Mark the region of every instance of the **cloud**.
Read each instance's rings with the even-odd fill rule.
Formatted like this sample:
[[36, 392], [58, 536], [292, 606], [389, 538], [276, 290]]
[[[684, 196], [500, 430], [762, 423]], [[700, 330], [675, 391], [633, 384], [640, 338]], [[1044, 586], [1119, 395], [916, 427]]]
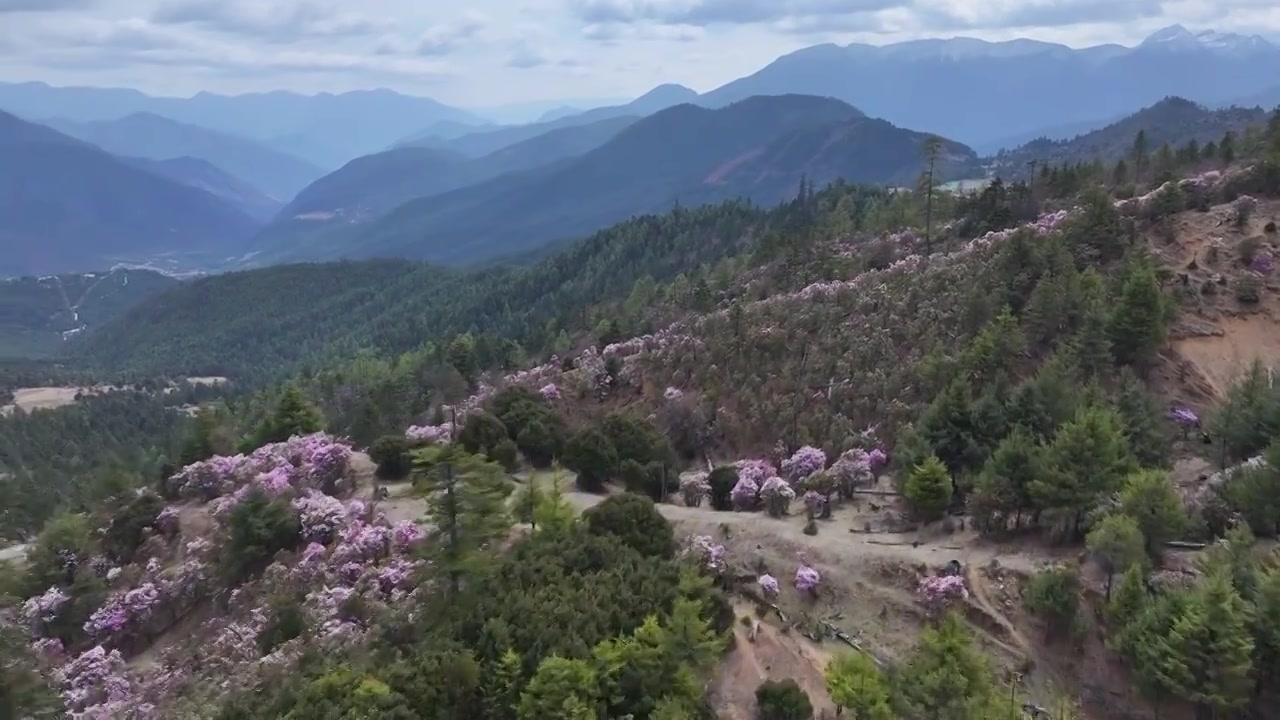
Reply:
[[0, 13], [19, 12], [43, 12], [85, 9], [95, 4], [97, 0], [0, 0]]
[[734, 25], [775, 22], [790, 17], [830, 15], [848, 15], [872, 12], [902, 5], [902, 0], [574, 0], [573, 9], [583, 21], [589, 23], [617, 23], [652, 22], [669, 25], [686, 25], [703, 26], [717, 24]]
[[506, 64], [509, 67], [520, 69], [529, 69], [543, 66], [551, 63], [544, 54], [526, 45], [520, 45], [509, 57]]
[[287, 42], [308, 37], [336, 37], [369, 35], [387, 31], [393, 27], [390, 22], [339, 11], [334, 7], [314, 0], [183, 0], [161, 6], [150, 16], [153, 23], [169, 25], [186, 25], [221, 33], [251, 37], [278, 42]]
[[470, 15], [456, 22], [437, 24], [425, 31], [419, 39], [414, 50], [417, 55], [429, 57], [448, 55], [457, 51], [465, 42], [478, 36], [486, 26], [485, 20], [477, 15]]

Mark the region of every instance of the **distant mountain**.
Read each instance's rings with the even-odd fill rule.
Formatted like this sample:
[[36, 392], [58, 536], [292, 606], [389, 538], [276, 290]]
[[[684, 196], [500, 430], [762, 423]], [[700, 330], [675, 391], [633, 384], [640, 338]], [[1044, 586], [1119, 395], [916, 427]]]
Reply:
[[470, 112], [450, 107], [429, 98], [407, 96], [384, 89], [310, 95], [279, 91], [228, 96], [203, 92], [188, 98], [148, 96], [138, 91], [114, 88], [53, 87], [43, 83], [0, 84], [0, 108], [28, 118], [62, 117], [79, 122], [114, 120], [136, 113], [152, 113], [186, 123], [268, 143], [271, 148], [298, 156], [321, 168], [337, 168], [350, 159], [381, 151], [417, 129], [445, 120], [479, 125], [485, 122]]
[[1227, 131], [1242, 132], [1246, 127], [1265, 124], [1268, 113], [1257, 108], [1232, 108], [1212, 110], [1182, 98], [1170, 97], [1118, 121], [1067, 140], [1038, 139], [1010, 151], [1003, 151], [994, 158], [990, 166], [991, 171], [1007, 177], [1018, 177], [1026, 173], [1030, 162], [1058, 164], [1098, 160], [1113, 161], [1130, 155], [1137, 133], [1144, 130], [1151, 153], [1167, 142], [1175, 149], [1193, 140], [1202, 145], [1210, 141], [1219, 141]]
[[255, 246], [273, 246], [295, 244], [316, 233], [345, 232], [355, 226], [372, 222], [396, 207], [417, 198], [435, 195], [510, 173], [533, 169], [585, 153], [605, 143], [637, 118], [624, 117], [598, 121], [584, 126], [561, 128], [501, 149], [482, 158], [470, 158], [446, 149], [417, 147], [403, 147], [356, 159], [309, 186], [281, 211], [255, 242]]
[[[326, 244], [287, 248], [264, 248], [254, 260], [351, 257], [406, 257], [448, 264], [462, 264], [531, 252], [549, 243], [581, 236], [630, 216], [667, 209], [677, 202], [693, 205], [742, 196], [770, 205], [795, 193], [803, 176], [824, 180], [839, 177], [882, 182], [899, 182], [916, 177], [922, 168], [921, 144], [925, 136], [870, 118], [843, 102], [827, 98], [793, 95], [751, 98], [717, 111], [683, 104], [636, 121], [605, 144], [581, 156], [521, 173], [509, 174], [443, 194], [415, 200], [397, 208], [362, 231], [331, 236]], [[947, 178], [970, 177], [981, 172], [976, 155], [965, 146], [947, 142], [941, 172]]]
[[144, 158], [121, 157], [125, 162], [186, 185], [197, 188], [228, 201], [250, 217], [265, 223], [273, 218], [284, 207], [281, 202], [208, 162], [199, 158], [182, 157], [165, 160], [155, 160]]
[[476, 157], [486, 155], [519, 142], [542, 135], [553, 130], [590, 124], [600, 121], [625, 117], [643, 117], [676, 105], [695, 101], [698, 96], [696, 92], [680, 85], [662, 85], [626, 104], [599, 108], [545, 122], [505, 127], [497, 129], [472, 133], [451, 139], [424, 137], [402, 143], [406, 145], [442, 147]]
[[86, 271], [159, 255], [182, 256], [193, 264], [212, 263], [242, 251], [259, 224], [225, 199], [119, 159], [99, 148], [0, 111], [0, 255], [0, 276]]
[[147, 299], [177, 285], [177, 280], [153, 271], [117, 269], [105, 272], [15, 278], [0, 281], [0, 358], [48, 356], [61, 349], [66, 340], [106, 323]]
[[583, 112], [583, 109], [569, 106], [560, 106], [547, 111], [539, 116], [536, 122], [549, 122], [579, 114]]
[[1233, 105], [1240, 107], [1259, 107], [1269, 110], [1274, 110], [1280, 107], [1280, 85], [1256, 93], [1235, 99], [1227, 103], [1223, 104], [1229, 106]]
[[1249, 95], [1276, 84], [1275, 68], [1280, 66], [1280, 48], [1257, 36], [1190, 32], [1176, 25], [1156, 33], [1133, 49], [1113, 44], [1081, 49], [1029, 40], [994, 43], [969, 38], [912, 41], [879, 47], [863, 44], [814, 46], [783, 56], [757, 72], [702, 95], [699, 104], [717, 108], [750, 96], [798, 93], [835, 97], [898, 125], [936, 132], [983, 148], [1010, 137], [1072, 123], [1119, 117], [1169, 96], [1187, 97], [1211, 105]]
[[267, 193], [284, 204], [304, 187], [324, 174], [320, 168], [296, 157], [272, 149], [258, 142], [176, 121], [151, 113], [136, 113], [116, 120], [81, 123], [61, 118], [38, 121], [62, 132], [86, 141], [117, 155], [163, 160], [187, 157], [204, 160]]

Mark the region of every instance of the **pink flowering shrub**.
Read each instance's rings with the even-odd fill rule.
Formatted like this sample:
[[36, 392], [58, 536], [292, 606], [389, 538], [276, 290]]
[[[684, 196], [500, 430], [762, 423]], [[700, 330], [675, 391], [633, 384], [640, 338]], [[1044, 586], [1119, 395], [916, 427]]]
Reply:
[[722, 573], [727, 567], [725, 560], [726, 549], [724, 545], [715, 542], [710, 536], [702, 535], [695, 535], [690, 539], [687, 551], [698, 559], [702, 567], [716, 574]]
[[347, 510], [339, 500], [331, 496], [313, 490], [293, 500], [292, 507], [298, 513], [302, 538], [310, 542], [326, 544], [333, 540], [340, 528], [344, 527], [348, 517]]
[[754, 510], [759, 500], [759, 485], [749, 478], [740, 477], [730, 492], [731, 501], [735, 509], [742, 511]]
[[1269, 275], [1273, 269], [1274, 265], [1274, 255], [1268, 250], [1262, 249], [1255, 253], [1250, 263], [1250, 270], [1260, 275]]
[[166, 506], [158, 514], [153, 524], [153, 526], [157, 532], [167, 537], [172, 537], [178, 533], [180, 521], [180, 514], [176, 507], [170, 506]]
[[436, 425], [418, 426], [414, 425], [408, 428], [405, 433], [406, 440], [415, 444], [444, 444], [450, 442], [450, 428], [446, 425]]
[[[234, 493], [251, 485], [262, 489], [273, 497], [312, 487], [333, 493], [349, 490], [345, 482], [352, 450], [349, 444], [339, 441], [326, 433], [315, 433], [307, 436], [296, 436], [284, 442], [264, 445], [249, 455], [218, 456], [186, 466], [168, 480], [167, 485], [183, 497], [209, 500]], [[229, 509], [224, 502], [223, 510]]]
[[664, 390], [664, 399], [672, 402], [680, 400], [683, 396], [683, 392], [678, 388], [670, 386]]
[[815, 593], [821, 582], [821, 575], [817, 570], [806, 564], [802, 559], [802, 563], [798, 568], [795, 574], [794, 581], [794, 586], [801, 592], [810, 594]]
[[562, 396], [559, 387], [554, 383], [549, 383], [540, 388], [539, 393], [542, 398], [549, 402], [554, 402], [560, 400]]
[[767, 599], [772, 600], [778, 596], [780, 589], [777, 579], [767, 573], [760, 576], [757, 581], [763, 595]]
[[939, 613], [950, 607], [954, 602], [968, 597], [967, 587], [964, 578], [958, 575], [934, 576], [923, 578], [918, 586], [917, 597], [933, 615]]
[[1199, 427], [1200, 423], [1200, 419], [1191, 409], [1184, 406], [1174, 406], [1169, 413], [1170, 418], [1185, 431], [1189, 429]]
[[700, 472], [687, 475], [680, 480], [680, 492], [685, 505], [691, 507], [697, 507], [701, 505], [704, 499], [710, 495], [711, 487], [708, 478], [708, 473]]
[[825, 468], [827, 460], [826, 454], [820, 449], [810, 446], [803, 446], [789, 458], [783, 461], [781, 468], [782, 474], [788, 481], [794, 484], [802, 481], [817, 472]]
[[63, 700], [70, 713], [83, 712], [86, 717], [103, 718], [111, 717], [103, 706], [119, 706], [128, 701], [132, 694], [132, 687], [123, 676], [125, 665], [123, 657], [115, 649], [109, 652], [100, 645], [86, 651], [55, 671], [54, 680], [61, 687]]
[[771, 517], [782, 517], [788, 513], [791, 501], [795, 498], [796, 493], [788, 483], [777, 476], [767, 479], [760, 489], [760, 498], [764, 502], [766, 510]]
[[393, 526], [391, 532], [391, 545], [393, 553], [402, 554], [410, 553], [425, 537], [424, 531], [414, 523], [406, 521], [401, 521]]
[[21, 617], [26, 623], [37, 624], [48, 623], [54, 621], [63, 607], [70, 598], [59, 586], [49, 587], [43, 594], [28, 599], [23, 605], [20, 612]]
[[839, 492], [845, 497], [851, 497], [855, 489], [873, 484], [875, 476], [872, 464], [872, 455], [858, 447], [842, 453], [830, 469], [830, 473], [837, 483]]

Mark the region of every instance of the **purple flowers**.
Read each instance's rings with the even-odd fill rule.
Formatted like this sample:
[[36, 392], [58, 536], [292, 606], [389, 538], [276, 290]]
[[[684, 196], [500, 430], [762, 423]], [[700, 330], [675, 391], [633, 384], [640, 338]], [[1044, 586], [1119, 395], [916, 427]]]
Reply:
[[774, 517], [781, 517], [787, 514], [791, 502], [795, 497], [795, 492], [787, 482], [776, 476], [766, 480], [760, 489], [760, 497], [765, 504], [767, 512]]
[[917, 593], [919, 600], [933, 613], [938, 613], [950, 606], [955, 600], [968, 598], [968, 591], [963, 577], [958, 575], [926, 577], [922, 579], [919, 585]]
[[810, 446], [803, 446], [788, 459], [783, 461], [781, 469], [784, 477], [793, 484], [800, 482], [826, 467], [827, 457], [823, 450]]
[[50, 622], [54, 620], [61, 609], [70, 598], [61, 588], [55, 586], [50, 588], [40, 595], [29, 599], [23, 604], [21, 614], [24, 620], [28, 622]]
[[664, 392], [664, 399], [668, 401], [673, 402], [680, 400], [683, 396], [683, 392], [678, 388], [668, 386]]
[[561, 392], [558, 386], [554, 383], [549, 383], [540, 388], [539, 393], [542, 398], [549, 402], [554, 402], [561, 399]]
[[763, 574], [757, 579], [762, 593], [767, 599], [771, 599], [776, 598], [780, 590], [778, 580], [771, 575], [767, 574]]
[[407, 521], [401, 521], [393, 526], [391, 532], [391, 544], [393, 552], [400, 554], [406, 554], [412, 551], [425, 537], [423, 530], [414, 523]]
[[1263, 249], [1255, 253], [1250, 264], [1250, 269], [1254, 272], [1260, 275], [1268, 275], [1272, 271], [1274, 263], [1274, 257], [1270, 251]]
[[708, 481], [708, 474], [704, 472], [699, 472], [682, 477], [680, 484], [680, 492], [685, 505], [691, 507], [698, 507], [711, 491], [711, 487]]
[[442, 444], [450, 442], [450, 431], [448, 426], [440, 425], [429, 425], [425, 426], [410, 426], [406, 431], [405, 436], [408, 441], [413, 443], [430, 444]]
[[717, 543], [709, 536], [701, 535], [694, 535], [690, 541], [689, 551], [698, 557], [703, 567], [717, 574], [723, 572], [726, 568], [724, 556], [726, 552], [725, 546]]
[[343, 527], [348, 517], [347, 510], [340, 501], [333, 497], [313, 490], [306, 495], [295, 499], [292, 503], [292, 507], [299, 515], [302, 537], [309, 542], [325, 544], [332, 541], [339, 529]]
[[1190, 409], [1184, 406], [1175, 406], [1170, 409], [1169, 415], [1172, 420], [1184, 429], [1199, 427], [1200, 423], [1199, 417]]
[[821, 582], [821, 575], [817, 570], [806, 564], [802, 561], [795, 574], [794, 581], [794, 586], [800, 591], [806, 593], [814, 593]]

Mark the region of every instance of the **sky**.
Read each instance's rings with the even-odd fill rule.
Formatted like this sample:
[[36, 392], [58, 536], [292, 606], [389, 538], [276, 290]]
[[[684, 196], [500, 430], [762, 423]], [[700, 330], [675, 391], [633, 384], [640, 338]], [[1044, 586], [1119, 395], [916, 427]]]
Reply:
[[994, 40], [1027, 37], [1078, 47], [1111, 42], [1133, 45], [1155, 30], [1178, 22], [1193, 30], [1211, 29], [1280, 38], [1280, 2], [1269, 0], [721, 0], [221, 0], [0, 0], [0, 81], [43, 81], [51, 84], [132, 87], [153, 94], [187, 96], [200, 91], [231, 93], [287, 89], [305, 93], [385, 87], [471, 109], [540, 101], [634, 97], [661, 83], [677, 82], [702, 92], [757, 70], [780, 55], [822, 42], [882, 44], [915, 38], [967, 36]]

